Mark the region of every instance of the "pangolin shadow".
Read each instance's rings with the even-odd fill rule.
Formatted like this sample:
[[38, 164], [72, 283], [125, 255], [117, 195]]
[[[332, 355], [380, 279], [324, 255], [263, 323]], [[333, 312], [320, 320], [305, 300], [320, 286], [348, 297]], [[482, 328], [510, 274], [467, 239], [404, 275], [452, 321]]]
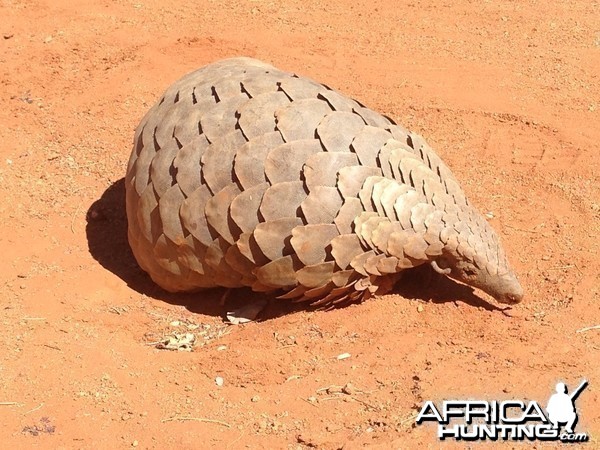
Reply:
[[[125, 182], [123, 177], [108, 187], [99, 199], [92, 203], [87, 212], [86, 234], [89, 252], [100, 265], [120, 278], [132, 289], [151, 298], [175, 305], [183, 306], [191, 312], [214, 316], [224, 316], [227, 310], [234, 309], [250, 301], [265, 297], [246, 289], [236, 289], [227, 293], [227, 303], [223, 305], [222, 299], [228, 290], [221, 288], [189, 293], [171, 293], [164, 290], [154, 283], [148, 275], [138, 265], [129, 246], [127, 235], [127, 222], [125, 204]], [[276, 308], [267, 308], [268, 315], [274, 317], [305, 308], [286, 302], [271, 302]]]
[[490, 311], [503, 311], [504, 309], [488, 302], [483, 298], [478, 295], [476, 290], [470, 286], [458, 282], [448, 277], [435, 272], [429, 263], [406, 271], [404, 275], [394, 288], [394, 293], [411, 300], [423, 300], [438, 303], [455, 302], [459, 301], [474, 307], [481, 308]]
[[[226, 311], [235, 309], [251, 301], [267, 298], [270, 304], [260, 315], [260, 320], [266, 320], [302, 310], [314, 310], [306, 304], [275, 300], [276, 295], [251, 292], [249, 288], [234, 289], [229, 292], [223, 288], [212, 289], [191, 293], [170, 293], [158, 287], [138, 265], [131, 251], [127, 237], [127, 222], [125, 204], [125, 186], [123, 178], [110, 185], [99, 199], [90, 206], [87, 212], [86, 232], [90, 254], [105, 268], [126, 282], [129, 287], [139, 293], [170, 304], [183, 306], [191, 312], [214, 316], [224, 316]], [[473, 289], [434, 272], [427, 266], [407, 271], [395, 288], [393, 292], [409, 299], [419, 299], [439, 303], [460, 300], [470, 305], [491, 310], [499, 309], [476, 295]], [[227, 296], [225, 304], [221, 300]]]

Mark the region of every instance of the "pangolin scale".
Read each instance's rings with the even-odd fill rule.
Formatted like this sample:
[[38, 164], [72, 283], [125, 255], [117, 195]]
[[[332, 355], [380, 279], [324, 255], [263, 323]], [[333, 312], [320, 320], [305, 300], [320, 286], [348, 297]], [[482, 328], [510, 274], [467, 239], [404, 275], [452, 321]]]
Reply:
[[324, 85], [249, 58], [233, 58], [213, 63], [185, 76], [170, 87], [146, 115], [137, 128], [126, 177], [126, 201], [129, 243], [139, 264], [163, 289], [174, 292], [216, 287], [249, 287], [258, 292], [278, 291], [279, 297], [328, 306], [388, 292], [404, 270], [428, 263], [439, 272], [487, 292], [502, 303], [517, 303], [524, 295], [497, 236], [484, 217], [471, 206], [450, 170], [418, 134], [414, 134], [382, 115]]

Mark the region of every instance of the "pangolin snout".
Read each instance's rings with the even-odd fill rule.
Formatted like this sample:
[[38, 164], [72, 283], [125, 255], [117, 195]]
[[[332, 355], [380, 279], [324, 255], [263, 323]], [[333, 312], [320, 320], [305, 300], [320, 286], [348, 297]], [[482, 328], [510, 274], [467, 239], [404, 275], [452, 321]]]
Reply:
[[524, 296], [523, 288], [514, 274], [510, 273], [499, 277], [487, 286], [482, 286], [482, 289], [495, 298], [498, 302], [506, 304], [517, 304], [521, 302]]

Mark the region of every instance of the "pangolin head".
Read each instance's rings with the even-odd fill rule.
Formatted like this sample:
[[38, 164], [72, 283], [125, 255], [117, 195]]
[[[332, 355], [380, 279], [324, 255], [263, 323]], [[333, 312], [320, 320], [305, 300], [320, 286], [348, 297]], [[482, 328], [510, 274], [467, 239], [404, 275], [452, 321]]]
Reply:
[[461, 282], [480, 289], [492, 296], [499, 302], [509, 304], [519, 303], [523, 297], [523, 290], [514, 272], [510, 266], [503, 248], [497, 235], [485, 218], [475, 211], [468, 207], [468, 212], [462, 214], [450, 216], [445, 220], [446, 226], [442, 234], [443, 240], [445, 245], [441, 255], [431, 263], [435, 270]]

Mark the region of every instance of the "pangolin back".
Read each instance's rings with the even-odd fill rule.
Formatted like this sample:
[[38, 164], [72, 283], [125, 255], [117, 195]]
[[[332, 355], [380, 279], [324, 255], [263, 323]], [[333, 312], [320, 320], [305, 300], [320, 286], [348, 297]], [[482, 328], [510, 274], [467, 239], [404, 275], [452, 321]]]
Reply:
[[280, 297], [320, 305], [331, 305], [389, 291], [403, 270], [429, 263], [440, 272], [487, 291], [501, 302], [520, 302], [522, 290], [508, 263], [498, 237], [482, 216], [472, 208], [451, 171], [419, 135], [411, 133], [388, 118], [323, 85], [249, 58], [234, 58], [213, 63], [187, 75], [170, 87], [142, 120], [137, 129], [126, 178], [128, 230], [129, 241], [137, 261], [156, 283], [168, 291], [189, 291], [220, 286], [232, 288], [247, 286], [259, 292], [279, 291]]

